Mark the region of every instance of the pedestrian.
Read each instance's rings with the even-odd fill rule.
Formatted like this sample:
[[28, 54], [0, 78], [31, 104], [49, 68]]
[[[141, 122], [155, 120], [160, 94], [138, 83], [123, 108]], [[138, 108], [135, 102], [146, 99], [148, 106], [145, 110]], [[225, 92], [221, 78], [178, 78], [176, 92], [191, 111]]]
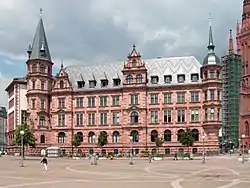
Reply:
[[177, 153], [175, 153], [174, 156], [174, 160], [178, 160], [177, 155]]
[[149, 156], [149, 163], [152, 163], [152, 157], [150, 153]]
[[41, 161], [42, 166], [42, 170], [45, 170], [47, 173], [48, 167], [48, 162], [46, 158], [47, 157], [43, 157], [43, 159]]

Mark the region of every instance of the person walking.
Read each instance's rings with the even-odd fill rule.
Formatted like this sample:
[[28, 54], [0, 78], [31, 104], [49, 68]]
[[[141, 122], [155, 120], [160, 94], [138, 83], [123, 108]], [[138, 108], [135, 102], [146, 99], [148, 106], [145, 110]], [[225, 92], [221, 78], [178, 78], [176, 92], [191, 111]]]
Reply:
[[48, 162], [46, 158], [47, 157], [43, 157], [43, 159], [41, 161], [42, 167], [43, 165], [42, 170], [45, 170], [47, 173], [48, 167]]

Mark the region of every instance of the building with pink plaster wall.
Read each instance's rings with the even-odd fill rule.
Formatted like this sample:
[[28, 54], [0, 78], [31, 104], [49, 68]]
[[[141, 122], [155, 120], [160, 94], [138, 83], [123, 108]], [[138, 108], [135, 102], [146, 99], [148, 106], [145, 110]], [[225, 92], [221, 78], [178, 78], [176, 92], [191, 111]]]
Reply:
[[[171, 154], [180, 151], [187, 150], [179, 141], [181, 133], [188, 127], [192, 130], [195, 142], [192, 148], [194, 153], [202, 153], [202, 135], [206, 136], [204, 140], [206, 152], [215, 153], [219, 151], [218, 133], [221, 127], [221, 93], [222, 87], [220, 59], [215, 55], [211, 24], [209, 30], [209, 38], [208, 53], [202, 64], [194, 56], [148, 59], [144, 59], [134, 45], [124, 62], [103, 62], [99, 64], [87, 65], [74, 65], [65, 67], [61, 64], [61, 68], [57, 76], [52, 75], [53, 63], [51, 58], [42, 18], [39, 21], [32, 45], [28, 48], [27, 75], [22, 83], [27, 87], [26, 98], [19, 99], [27, 101], [26, 117], [27, 122], [31, 127], [37, 140], [36, 148], [29, 151], [39, 153], [42, 149], [51, 146], [59, 146], [67, 152], [72, 150], [71, 143], [75, 133], [80, 135], [82, 142], [78, 149], [85, 153], [100, 152], [105, 153], [109, 152], [120, 153], [127, 153], [132, 143], [135, 154], [145, 151], [156, 151], [156, 137], [164, 139], [164, 144], [160, 149], [160, 153]], [[103, 131], [108, 135], [108, 144], [102, 148], [96, 146], [98, 134]], [[16, 84], [12, 82], [6, 91], [10, 93]], [[13, 139], [13, 131], [16, 126], [9, 124], [13, 129], [7, 135]], [[14, 150], [14, 147], [9, 147], [9, 150]]]

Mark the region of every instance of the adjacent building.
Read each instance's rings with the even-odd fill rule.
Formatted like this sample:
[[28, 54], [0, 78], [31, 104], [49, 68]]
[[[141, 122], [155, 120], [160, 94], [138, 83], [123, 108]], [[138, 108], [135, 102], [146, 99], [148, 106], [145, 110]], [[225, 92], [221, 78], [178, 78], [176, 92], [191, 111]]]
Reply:
[[1, 151], [5, 151], [6, 149], [6, 135], [5, 135], [7, 127], [7, 112], [5, 107], [0, 107], [0, 153], [1, 155]]
[[[240, 122], [239, 120], [240, 128], [240, 134], [241, 142], [243, 138], [244, 140], [244, 144], [246, 149], [250, 150], [250, 125], [249, 127], [250, 119], [250, 63], [250, 37], [249, 39], [250, 33], [249, 35], [250, 27], [250, 0], [244, 0], [243, 3], [243, 7], [242, 20], [241, 27], [239, 22], [238, 21], [236, 30], [237, 34], [237, 53], [241, 56], [242, 76], [241, 88], [240, 95], [241, 93], [240, 100]], [[242, 137], [243, 134], [246, 137]]]
[[[19, 111], [15, 111], [20, 101], [27, 101], [27, 115], [25, 119], [32, 129], [37, 140], [37, 147], [30, 151], [40, 153], [41, 149], [50, 146], [58, 146], [67, 151], [71, 151], [71, 143], [75, 133], [80, 136], [82, 144], [77, 148], [85, 153], [102, 152], [124, 153], [128, 151], [132, 142], [135, 154], [148, 150], [156, 151], [156, 139], [160, 137], [164, 139], [164, 145], [159, 149], [161, 153], [170, 154], [187, 150], [179, 141], [183, 131], [188, 127], [192, 130], [195, 141], [192, 149], [194, 153], [202, 153], [203, 135], [205, 148], [208, 153], [217, 153], [219, 149], [218, 133], [222, 125], [221, 117], [222, 73], [222, 66], [214, 51], [215, 47], [213, 40], [211, 24], [209, 30], [208, 53], [202, 64], [194, 56], [150, 59], [144, 59], [134, 45], [125, 62], [101, 62], [100, 64], [72, 66], [65, 67], [62, 65], [58, 74], [54, 77], [52, 73], [53, 65], [45, 32], [42, 18], [40, 18], [33, 42], [28, 48], [27, 76], [22, 79], [21, 87], [27, 87], [23, 93], [27, 92], [24, 98], [15, 99], [13, 116], [8, 115], [9, 121], [14, 115], [14, 123], [10, 124], [9, 135], [13, 135], [12, 132], [18, 124]], [[96, 146], [98, 134], [103, 131], [108, 137], [108, 144], [102, 148]], [[13, 88], [16, 84], [12, 83], [5, 91], [14, 93]]]

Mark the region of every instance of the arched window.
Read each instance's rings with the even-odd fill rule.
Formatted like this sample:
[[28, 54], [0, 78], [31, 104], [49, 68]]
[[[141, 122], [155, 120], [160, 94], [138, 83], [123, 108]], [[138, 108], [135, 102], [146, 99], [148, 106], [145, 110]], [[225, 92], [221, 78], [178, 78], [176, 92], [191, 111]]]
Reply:
[[130, 134], [132, 137], [132, 142], [139, 142], [139, 132], [135, 130], [131, 131], [131, 134]]
[[40, 143], [45, 143], [45, 135], [41, 135], [40, 138]]
[[178, 151], [179, 154], [184, 154], [184, 149], [183, 148], [179, 148]]
[[192, 135], [194, 139], [194, 141], [199, 141], [199, 131], [197, 129], [193, 129], [192, 131]]
[[88, 142], [92, 144], [95, 143], [95, 133], [91, 131], [90, 133], [89, 131], [88, 138]]
[[171, 155], [171, 150], [168, 148], [166, 148], [165, 151], [165, 155]]
[[137, 124], [139, 120], [139, 117], [138, 112], [134, 111], [133, 111], [130, 116], [130, 120], [131, 124]]
[[142, 83], [142, 75], [140, 74], [139, 73], [136, 77], [136, 83], [140, 83], [138, 84]]
[[115, 143], [119, 143], [119, 136], [120, 138], [119, 133], [118, 131], [114, 131], [112, 137], [112, 142]]
[[127, 85], [128, 84], [132, 84], [133, 83], [133, 79], [132, 75], [128, 74], [130, 75], [127, 75], [126, 80]]
[[32, 67], [32, 71], [33, 73], [37, 72], [37, 64], [33, 64]]
[[46, 69], [44, 64], [41, 64], [40, 67], [40, 71], [41, 73], [45, 73]]
[[193, 154], [197, 154], [198, 150], [197, 148], [193, 148], [192, 151]]
[[102, 149], [101, 152], [101, 154], [106, 155], [106, 149]]
[[114, 155], [118, 155], [119, 151], [118, 149], [114, 149]]
[[164, 141], [167, 142], [171, 142], [171, 131], [169, 130], [165, 130], [164, 133]]
[[156, 141], [158, 137], [158, 132], [156, 130], [152, 130], [151, 133], [151, 142], [156, 142]]
[[245, 125], [245, 134], [246, 136], [250, 136], [250, 129], [249, 124], [246, 120]]
[[39, 119], [39, 125], [42, 126], [46, 126], [46, 121], [45, 116], [40, 116]]
[[66, 141], [66, 136], [64, 132], [59, 132], [58, 137], [58, 143], [60, 144], [64, 144]]
[[83, 133], [81, 132], [77, 132], [77, 136], [78, 136], [80, 142], [83, 142]]
[[60, 90], [61, 88], [62, 90], [65, 86], [64, 81], [61, 80], [59, 83]]
[[177, 137], [177, 141], [180, 141], [182, 135], [184, 131], [185, 130], [182, 129], [178, 130]]

